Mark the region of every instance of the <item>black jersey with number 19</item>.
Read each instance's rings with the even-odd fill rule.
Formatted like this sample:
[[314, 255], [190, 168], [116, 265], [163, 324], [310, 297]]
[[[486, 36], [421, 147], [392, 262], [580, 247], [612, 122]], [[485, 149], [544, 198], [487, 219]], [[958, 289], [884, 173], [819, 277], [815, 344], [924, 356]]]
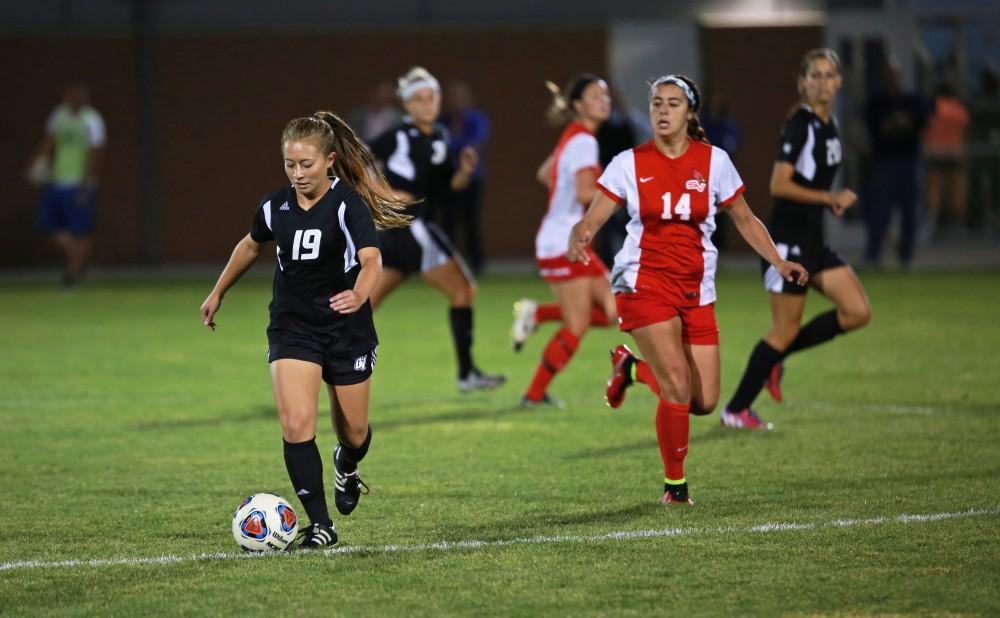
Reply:
[[[793, 114], [784, 125], [775, 161], [791, 163], [794, 167], [793, 181], [800, 186], [821, 191], [829, 191], [842, 159], [842, 150], [835, 119], [831, 118], [829, 122], [823, 122], [808, 105], [803, 104]], [[782, 198], [775, 198], [773, 212], [769, 226], [776, 239], [798, 239], [822, 244], [823, 205], [799, 202]]]
[[298, 204], [294, 189], [289, 186], [264, 196], [256, 212], [250, 235], [258, 243], [275, 241], [277, 248], [277, 264], [274, 277], [268, 336], [270, 344], [285, 343], [322, 336], [331, 352], [368, 352], [377, 344], [370, 303], [366, 302], [355, 314], [340, 314], [329, 307], [329, 299], [339, 292], [353, 288], [361, 268], [356, 253], [362, 248], [379, 246], [374, 222], [368, 207], [355, 190], [338, 178], [332, 178], [330, 190], [307, 211]]

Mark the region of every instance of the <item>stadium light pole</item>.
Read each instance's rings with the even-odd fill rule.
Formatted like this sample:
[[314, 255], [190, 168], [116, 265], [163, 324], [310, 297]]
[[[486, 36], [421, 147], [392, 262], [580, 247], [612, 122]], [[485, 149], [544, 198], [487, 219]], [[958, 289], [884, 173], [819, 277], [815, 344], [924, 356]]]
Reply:
[[140, 152], [138, 171], [139, 175], [140, 219], [140, 262], [147, 264], [157, 264], [161, 258], [160, 227], [160, 209], [158, 199], [158, 169], [156, 87], [157, 78], [156, 59], [157, 0], [130, 0], [132, 21], [138, 109], [139, 148]]

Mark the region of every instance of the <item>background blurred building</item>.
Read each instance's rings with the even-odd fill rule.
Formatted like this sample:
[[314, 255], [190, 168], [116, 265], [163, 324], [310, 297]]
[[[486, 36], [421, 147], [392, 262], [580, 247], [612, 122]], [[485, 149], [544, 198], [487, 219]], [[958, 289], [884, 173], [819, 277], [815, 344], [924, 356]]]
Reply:
[[927, 0], [720, 0], [704, 1], [622, 0], [614, 3], [579, 0], [485, 3], [456, 0], [375, 0], [368, 2], [233, 0], [39, 0], [28, 2], [0, 1], [0, 80], [8, 86], [0, 117], [0, 163], [9, 192], [0, 219], [0, 267], [20, 267], [51, 262], [51, 252], [32, 232], [38, 190], [23, 182], [23, 170], [53, 102], [67, 83], [85, 81], [108, 126], [107, 156], [98, 226], [97, 260], [106, 264], [220, 262], [220, 249], [246, 232], [259, 197], [283, 182], [277, 138], [287, 119], [323, 108], [345, 113], [363, 104], [373, 86], [421, 63], [443, 80], [463, 79], [493, 123], [483, 224], [487, 256], [502, 258], [529, 258], [546, 196], [532, 178], [557, 136], [545, 126], [546, 78], [560, 82], [585, 69], [607, 75], [637, 109], [645, 109], [645, 81], [664, 72], [683, 72], [728, 99], [744, 136], [736, 163], [747, 182], [749, 203], [762, 215], [770, 209], [767, 187], [778, 128], [797, 97], [794, 78], [803, 52], [824, 44], [843, 53], [846, 83], [838, 113], [850, 138], [845, 181], [858, 187], [865, 147], [856, 113], [886, 52], [898, 56], [907, 86], [928, 93], [941, 76], [952, 76], [975, 112], [970, 142], [972, 194], [985, 225], [996, 225], [999, 139], [996, 70], [1000, 63], [1000, 18], [988, 1], [954, 0], [945, 5]]

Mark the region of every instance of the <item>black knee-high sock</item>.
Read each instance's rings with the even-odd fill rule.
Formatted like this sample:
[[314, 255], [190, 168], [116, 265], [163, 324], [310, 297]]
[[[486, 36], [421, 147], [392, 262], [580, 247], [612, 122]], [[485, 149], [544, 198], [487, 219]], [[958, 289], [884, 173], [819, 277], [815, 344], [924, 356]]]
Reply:
[[462, 307], [458, 308], [452, 307], [449, 311], [451, 329], [459, 366], [459, 379], [465, 379], [473, 368], [471, 349], [473, 341], [473, 315], [471, 307]]
[[807, 324], [801, 328], [797, 336], [784, 352], [785, 357], [792, 353], [823, 343], [845, 332], [837, 319], [836, 310], [831, 310], [814, 318]]
[[763, 385], [772, 367], [782, 359], [782, 353], [774, 349], [766, 341], [761, 340], [753, 350], [736, 392], [728, 404], [726, 408], [735, 412], [750, 407]]
[[365, 439], [361, 445], [357, 447], [352, 446], [342, 440], [338, 443], [338, 447], [335, 452], [336, 467], [344, 474], [348, 474], [357, 470], [358, 463], [361, 462], [368, 452], [372, 438], [372, 430], [369, 424], [367, 435]]
[[311, 522], [332, 525], [332, 521], [329, 514], [323, 483], [323, 470], [322, 459], [314, 438], [302, 443], [291, 443], [284, 441], [284, 457], [288, 474], [296, 494], [302, 503]]

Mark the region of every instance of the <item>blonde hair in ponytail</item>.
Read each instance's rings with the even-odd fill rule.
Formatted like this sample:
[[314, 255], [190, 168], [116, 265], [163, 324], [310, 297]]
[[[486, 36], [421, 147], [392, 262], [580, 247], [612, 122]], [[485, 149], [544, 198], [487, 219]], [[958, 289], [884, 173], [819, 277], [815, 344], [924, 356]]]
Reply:
[[546, 80], [545, 85], [552, 95], [553, 99], [545, 115], [549, 123], [556, 127], [561, 127], [576, 117], [576, 112], [572, 105], [575, 101], [580, 100], [586, 87], [595, 82], [604, 84], [604, 80], [596, 75], [589, 73], [581, 73], [573, 78], [564, 89], [560, 89], [558, 85], [551, 81]]
[[282, 133], [282, 146], [286, 141], [315, 140], [324, 155], [335, 153], [332, 169], [333, 174], [349, 183], [366, 203], [378, 228], [385, 229], [407, 226], [412, 218], [404, 213], [407, 203], [396, 197], [384, 176], [375, 165], [375, 157], [367, 146], [344, 120], [332, 112], [319, 110], [312, 116], [293, 119], [287, 124]]

